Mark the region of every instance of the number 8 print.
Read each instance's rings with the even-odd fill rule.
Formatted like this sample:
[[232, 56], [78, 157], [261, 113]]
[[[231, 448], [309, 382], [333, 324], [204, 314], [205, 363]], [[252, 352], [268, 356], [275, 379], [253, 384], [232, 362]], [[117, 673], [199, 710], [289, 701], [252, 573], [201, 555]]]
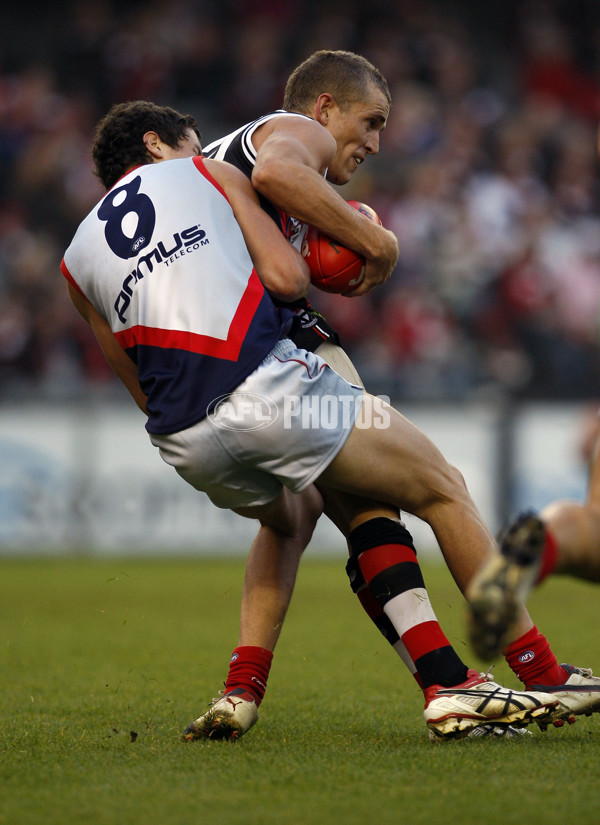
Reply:
[[[139, 192], [142, 177], [138, 176], [131, 181], [113, 190], [106, 196], [97, 213], [99, 219], [106, 222], [105, 231], [105, 238], [111, 250], [120, 258], [127, 259], [135, 255], [149, 244], [155, 227], [156, 219], [155, 209], [151, 200], [147, 195]], [[135, 214], [137, 218], [137, 224], [132, 236], [126, 235], [123, 230], [123, 221], [128, 214]], [[124, 192], [125, 197], [121, 198]]]

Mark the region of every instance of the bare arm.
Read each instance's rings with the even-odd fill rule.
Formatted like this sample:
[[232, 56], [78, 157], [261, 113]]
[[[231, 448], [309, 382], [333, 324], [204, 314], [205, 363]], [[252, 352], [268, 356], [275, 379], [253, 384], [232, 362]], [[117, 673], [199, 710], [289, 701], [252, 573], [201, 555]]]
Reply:
[[147, 415], [146, 402], [146, 397], [139, 384], [136, 366], [123, 350], [116, 339], [108, 323], [94, 308], [89, 302], [72, 284], [68, 282], [68, 289], [71, 300], [82, 317], [89, 323], [96, 338], [105, 356], [116, 375], [120, 379], [142, 411]]
[[230, 202], [236, 219], [239, 224], [257, 272], [263, 284], [275, 298], [288, 302], [296, 300], [305, 295], [310, 284], [310, 277], [306, 263], [298, 252], [288, 243], [275, 223], [261, 208], [255, 191], [244, 174], [228, 163], [206, 159], [204, 162], [208, 171], [224, 189]]
[[254, 139], [257, 150], [257, 158], [252, 177], [253, 186], [278, 208], [306, 223], [314, 226], [365, 257], [367, 266], [365, 279], [353, 295], [362, 294], [389, 277], [397, 260], [398, 252], [397, 238], [391, 232], [367, 220], [355, 210], [329, 185], [323, 176], [336, 151], [336, 141], [325, 128], [315, 121], [301, 117], [286, 117], [273, 119], [264, 125]]

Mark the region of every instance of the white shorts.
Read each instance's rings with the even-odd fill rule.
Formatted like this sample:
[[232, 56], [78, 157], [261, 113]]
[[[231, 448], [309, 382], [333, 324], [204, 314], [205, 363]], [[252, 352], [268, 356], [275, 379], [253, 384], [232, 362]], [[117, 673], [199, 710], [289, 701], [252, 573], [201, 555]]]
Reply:
[[216, 506], [229, 509], [262, 505], [272, 501], [284, 486], [299, 493], [317, 479], [340, 451], [355, 423], [363, 398], [363, 388], [347, 383], [316, 354], [296, 347], [290, 339], [281, 339], [258, 367], [234, 392], [222, 397], [209, 415], [188, 429], [169, 435], [150, 435], [151, 442], [158, 448], [164, 461], [173, 466], [188, 483], [207, 494]]

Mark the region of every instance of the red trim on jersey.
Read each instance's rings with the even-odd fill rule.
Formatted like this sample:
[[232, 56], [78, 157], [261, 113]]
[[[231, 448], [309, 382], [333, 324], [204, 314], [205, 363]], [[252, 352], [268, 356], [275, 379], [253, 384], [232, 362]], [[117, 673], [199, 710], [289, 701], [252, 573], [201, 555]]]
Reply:
[[85, 295], [79, 286], [75, 281], [69, 271], [65, 263], [64, 259], [62, 259], [60, 267], [62, 273], [70, 284], [85, 298]]
[[374, 577], [391, 566], [407, 562], [416, 563], [416, 555], [412, 548], [397, 544], [390, 544], [372, 548], [360, 556], [360, 569], [367, 583], [370, 583]]
[[206, 335], [185, 331], [156, 328], [137, 325], [125, 330], [116, 332], [115, 336], [124, 349], [140, 345], [146, 345], [170, 349], [181, 349], [186, 351], [233, 361], [237, 360], [245, 337], [264, 294], [264, 288], [255, 270], [253, 269], [246, 288], [232, 320], [225, 340]]
[[426, 621], [415, 626], [406, 631], [401, 637], [403, 643], [407, 649], [414, 663], [422, 656], [440, 648], [446, 647], [450, 644], [447, 638], [441, 629], [437, 621]]
[[198, 155], [193, 157], [193, 163], [201, 174], [213, 185], [218, 189], [228, 202], [230, 201], [224, 189], [206, 168], [203, 156]]

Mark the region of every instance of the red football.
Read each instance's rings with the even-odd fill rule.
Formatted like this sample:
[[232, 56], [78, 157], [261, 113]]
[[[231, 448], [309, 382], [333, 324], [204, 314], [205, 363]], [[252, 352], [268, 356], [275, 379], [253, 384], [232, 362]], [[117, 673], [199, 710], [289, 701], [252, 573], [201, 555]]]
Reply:
[[[343, 293], [351, 291], [360, 284], [364, 276], [365, 259], [360, 255], [352, 250], [348, 249], [313, 227], [310, 227], [302, 247], [302, 254], [308, 264], [311, 276], [311, 282], [321, 290], [332, 293]], [[381, 221], [373, 209], [366, 204], [355, 201], [347, 202], [368, 219], [380, 225]]]

